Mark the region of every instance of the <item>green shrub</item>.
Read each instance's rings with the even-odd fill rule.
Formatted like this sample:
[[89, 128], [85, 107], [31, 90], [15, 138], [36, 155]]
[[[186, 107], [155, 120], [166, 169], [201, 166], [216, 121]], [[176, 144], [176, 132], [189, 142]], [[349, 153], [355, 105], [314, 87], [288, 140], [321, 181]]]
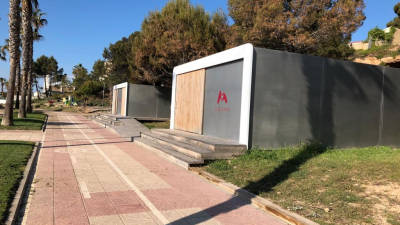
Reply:
[[388, 44], [384, 44], [386, 45], [378, 46], [373, 45], [370, 49], [366, 50], [362, 50], [356, 51], [355, 56], [357, 57], [361, 57], [372, 56], [377, 58], [380, 59], [384, 57], [395, 56], [399, 55], [398, 52], [399, 51], [390, 51], [390, 47], [392, 47]]
[[393, 27], [392, 26], [389, 33], [385, 33], [385, 41], [389, 43], [391, 43], [393, 40], [395, 32], [396, 34], [396, 29]]
[[385, 32], [377, 27], [376, 27], [372, 29], [368, 32], [368, 40], [377, 41], [381, 41], [385, 40]]

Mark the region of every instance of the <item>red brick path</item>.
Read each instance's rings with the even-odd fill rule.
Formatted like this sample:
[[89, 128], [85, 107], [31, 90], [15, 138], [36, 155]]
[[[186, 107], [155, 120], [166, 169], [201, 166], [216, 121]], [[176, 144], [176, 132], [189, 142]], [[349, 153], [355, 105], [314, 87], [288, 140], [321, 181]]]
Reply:
[[40, 155], [32, 192], [24, 219], [24, 224], [42, 225], [51, 224], [108, 224], [112, 225], [123, 224], [180, 224], [185, 225], [202, 224], [217, 225], [222, 224], [231, 225], [286, 224], [273, 216], [265, 213], [238, 199], [228, 194], [214, 185], [209, 183], [196, 175], [159, 157], [153, 153], [119, 136], [111, 130], [102, 127], [77, 114], [53, 113], [50, 117]]

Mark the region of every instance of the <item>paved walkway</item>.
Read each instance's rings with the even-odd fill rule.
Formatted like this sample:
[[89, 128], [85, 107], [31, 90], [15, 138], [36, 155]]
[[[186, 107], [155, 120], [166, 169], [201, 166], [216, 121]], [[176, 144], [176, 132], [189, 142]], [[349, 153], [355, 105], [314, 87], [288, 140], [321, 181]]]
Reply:
[[8, 140], [25, 141], [29, 141], [36, 142], [41, 141], [43, 134], [43, 132], [41, 131], [26, 131], [20, 130], [22, 131], [16, 130], [0, 130], [0, 140]]
[[48, 126], [43, 139], [43, 147], [40, 153], [37, 170], [23, 223], [28, 225], [67, 224], [79, 225], [84, 224], [105, 224], [109, 225], [130, 224], [146, 225], [159, 224], [189, 225], [200, 224], [217, 225], [222, 224], [231, 225], [286, 224], [278, 219], [253, 207], [240, 199], [233, 197], [217, 187], [194, 174], [179, 167], [159, 157], [155, 154], [121, 137], [110, 129], [106, 129], [80, 115], [63, 113], [51, 113], [49, 119], [52, 124]]

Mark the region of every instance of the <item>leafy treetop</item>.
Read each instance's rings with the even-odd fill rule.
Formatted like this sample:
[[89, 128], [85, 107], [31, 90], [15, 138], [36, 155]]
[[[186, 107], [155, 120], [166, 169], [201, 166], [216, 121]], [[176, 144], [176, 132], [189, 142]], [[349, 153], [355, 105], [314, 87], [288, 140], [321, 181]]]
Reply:
[[231, 45], [236, 45], [241, 43], [250, 42], [257, 46], [262, 47], [301, 53], [332, 57], [335, 58], [347, 58], [352, 52], [348, 44], [351, 39], [351, 35], [356, 29], [362, 25], [365, 18], [363, 11], [365, 6], [363, 0], [310, 0], [306, 1], [284, 0], [228, 0], [229, 12], [235, 23], [232, 27], [233, 33], [231, 41]]
[[200, 6], [191, 5], [189, 0], [170, 0], [161, 11], [153, 11], [149, 15], [143, 22], [141, 31], [137, 37], [135, 37], [132, 48], [132, 55], [133, 59], [130, 64], [134, 70], [138, 80], [157, 85], [171, 86], [173, 68], [178, 65], [200, 58], [225, 49], [226, 39], [226, 33], [228, 26], [226, 16], [219, 12], [211, 16]]
[[391, 21], [387, 23], [387, 27], [391, 27], [400, 28], [400, 2], [398, 3], [394, 6], [394, 11], [397, 16], [398, 17], [396, 17]]

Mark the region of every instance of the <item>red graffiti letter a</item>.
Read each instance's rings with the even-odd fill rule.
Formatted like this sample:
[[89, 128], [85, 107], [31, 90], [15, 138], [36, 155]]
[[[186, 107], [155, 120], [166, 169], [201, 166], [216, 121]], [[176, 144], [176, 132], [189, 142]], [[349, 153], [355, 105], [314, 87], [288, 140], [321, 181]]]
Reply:
[[218, 97], [217, 104], [220, 104], [220, 101], [225, 101], [223, 102], [228, 103], [228, 100], [226, 94], [222, 91], [220, 89]]

